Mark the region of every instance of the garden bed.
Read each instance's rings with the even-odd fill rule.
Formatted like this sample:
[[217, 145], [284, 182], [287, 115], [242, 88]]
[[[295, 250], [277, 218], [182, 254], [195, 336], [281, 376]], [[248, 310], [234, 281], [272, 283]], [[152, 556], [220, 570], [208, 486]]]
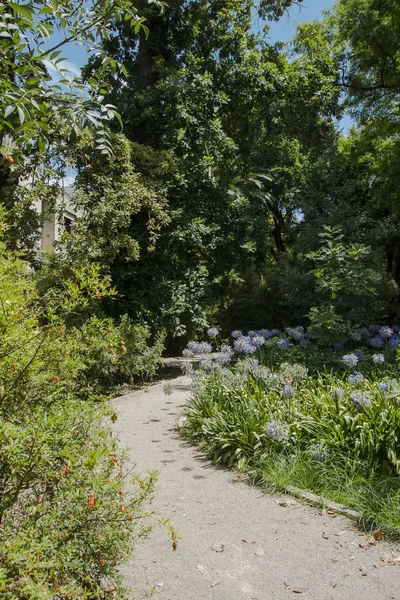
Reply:
[[216, 330], [210, 330], [214, 338], [213, 344], [191, 342], [184, 353], [187, 358], [192, 354], [206, 353], [198, 365], [189, 367], [194, 394], [185, 411], [184, 435], [203, 449], [215, 462], [246, 471], [253, 481], [269, 489], [299, 488], [358, 511], [360, 524], [367, 530], [380, 530], [389, 537], [400, 538], [400, 395], [397, 351], [400, 340], [399, 329], [382, 326], [372, 326], [351, 332], [344, 344], [318, 346], [301, 326], [283, 331], [263, 330], [249, 333], [233, 332], [233, 344], [218, 344]]

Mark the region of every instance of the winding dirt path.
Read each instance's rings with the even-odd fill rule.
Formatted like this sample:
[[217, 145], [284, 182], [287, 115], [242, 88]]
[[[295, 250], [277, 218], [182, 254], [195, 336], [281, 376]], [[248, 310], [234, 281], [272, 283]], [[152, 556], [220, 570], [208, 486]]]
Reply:
[[115, 428], [123, 445], [129, 447], [131, 463], [140, 474], [155, 469], [160, 473], [154, 508], [159, 514], [170, 518], [181, 536], [177, 550], [173, 552], [166, 530], [160, 526], [138, 547], [135, 558], [121, 569], [125, 580], [132, 591], [130, 597], [137, 600], [156, 596], [164, 600], [196, 600], [205, 599], [228, 600], [283, 600], [298, 597], [308, 600], [400, 600], [400, 565], [390, 565], [390, 560], [400, 557], [400, 546], [379, 541], [374, 547], [368, 543], [369, 537], [360, 533], [346, 517], [330, 515], [299, 502], [283, 506], [276, 503], [284, 498], [277, 495], [266, 495], [242, 482], [235, 473], [213, 467], [198, 451], [179, 438], [175, 429], [178, 418], [190, 394], [188, 378], [181, 377], [171, 382], [175, 387], [172, 396], [166, 396], [159, 385], [115, 399], [114, 405], [119, 415]]

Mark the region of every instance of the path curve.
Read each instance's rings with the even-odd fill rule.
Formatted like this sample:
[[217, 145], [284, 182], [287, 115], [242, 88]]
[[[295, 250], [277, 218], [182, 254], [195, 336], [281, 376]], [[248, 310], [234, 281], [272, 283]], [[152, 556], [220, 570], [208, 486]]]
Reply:
[[136, 465], [136, 472], [141, 473], [156, 469], [160, 472], [154, 507], [158, 513], [171, 519], [181, 536], [177, 550], [173, 552], [166, 530], [159, 526], [137, 549], [136, 556], [121, 569], [126, 583], [132, 590], [130, 598], [139, 600], [156, 596], [164, 600], [286, 600], [297, 596], [306, 600], [400, 600], [400, 566], [384, 564], [380, 557], [400, 557], [400, 546], [383, 542], [364, 548], [369, 537], [360, 533], [346, 517], [323, 514], [317, 509], [298, 502], [282, 507], [275, 502], [281, 498], [278, 494], [269, 495], [240, 481], [235, 473], [213, 467], [198, 450], [180, 439], [176, 431], [177, 420], [190, 394], [189, 379], [182, 377], [170, 382], [176, 388], [170, 397], [162, 392], [162, 384], [118, 398], [113, 402], [119, 416], [115, 426], [123, 446], [129, 447], [130, 463]]

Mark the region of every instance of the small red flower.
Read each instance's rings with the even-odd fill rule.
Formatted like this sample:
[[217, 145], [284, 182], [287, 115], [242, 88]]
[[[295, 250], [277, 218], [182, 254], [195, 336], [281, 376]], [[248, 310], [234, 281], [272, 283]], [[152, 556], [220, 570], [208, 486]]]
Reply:
[[59, 383], [61, 379], [59, 376], [53, 376], [53, 380], [57, 383]]
[[10, 164], [13, 164], [14, 163], [14, 159], [10, 156], [7, 156], [6, 159]]
[[87, 506], [90, 510], [94, 508], [95, 500], [95, 498], [94, 493], [91, 493], [89, 499]]

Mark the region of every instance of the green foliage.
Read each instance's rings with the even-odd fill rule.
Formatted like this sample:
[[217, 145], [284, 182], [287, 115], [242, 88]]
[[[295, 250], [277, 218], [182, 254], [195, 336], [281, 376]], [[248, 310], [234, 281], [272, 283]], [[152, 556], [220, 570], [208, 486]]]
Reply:
[[[299, 365], [284, 365], [276, 371], [255, 367], [250, 358], [238, 363], [232, 375], [227, 369], [217, 370], [202, 381], [202, 389], [185, 412], [187, 419], [185, 427], [193, 435], [207, 442], [207, 451], [215, 460], [235, 465], [241, 457], [247, 457], [247, 461], [253, 461], [265, 445], [292, 447], [303, 451], [317, 447], [326, 449], [328, 453], [345, 455], [356, 464], [360, 462], [380, 471], [390, 468], [400, 474], [400, 456], [398, 452], [400, 425], [396, 386], [391, 394], [384, 394], [373, 378], [357, 388], [341, 377], [324, 374], [304, 379], [304, 370], [299, 369]], [[286, 431], [281, 440], [268, 436], [268, 425], [269, 421], [276, 421]], [[365, 399], [365, 406], [354, 400], [359, 396]], [[290, 391], [286, 391], [290, 381]]]
[[152, 344], [148, 347], [148, 339], [151, 333], [147, 328], [133, 323], [127, 315], [123, 315], [117, 327], [111, 318], [105, 319], [93, 317], [75, 333], [80, 339], [80, 344], [82, 348], [82, 359], [85, 366], [83, 375], [87, 378], [88, 383], [97, 382], [101, 389], [119, 383], [134, 382], [138, 379], [142, 381], [153, 378], [156, 374], [159, 367], [163, 362], [162, 356], [165, 336], [162, 332], [157, 336]]
[[[150, 6], [146, 12], [151, 35], [134, 38], [121, 24], [104, 48], [128, 70], [128, 85], [112, 81], [113, 88], [106, 98], [121, 111], [127, 137], [134, 141], [132, 161], [147, 183], [160, 184], [168, 204], [169, 223], [161, 229], [153, 254], [142, 252], [135, 264], [115, 283], [123, 298], [122, 312], [167, 329], [172, 337], [189, 335], [205, 327], [213, 314], [226, 314], [227, 307], [234, 307], [238, 282], [249, 279], [262, 285], [269, 276], [266, 267], [289, 248], [296, 234], [297, 188], [305, 160], [313, 160], [335, 137], [332, 116], [337, 109], [336, 93], [318, 94], [318, 78], [311, 79], [306, 67], [299, 63], [294, 67], [285, 54], [251, 31], [254, 8], [272, 19], [280, 16], [291, 2], [235, 2], [210, 4], [201, 0], [170, 2], [163, 20], [157, 19]], [[112, 266], [113, 273], [118, 273], [122, 262], [122, 255]], [[97, 59], [92, 58], [86, 70], [97, 67]]]
[[333, 301], [337, 298], [338, 294], [349, 291], [356, 296], [366, 294], [374, 294], [376, 291], [374, 287], [380, 278], [379, 274], [375, 273], [370, 269], [366, 268], [363, 259], [369, 255], [371, 249], [364, 246], [346, 246], [342, 243], [343, 235], [340, 227], [332, 228], [325, 226], [323, 232], [318, 234], [322, 241], [320, 249], [316, 252], [311, 253], [306, 257], [311, 259], [316, 265], [313, 273], [317, 279], [316, 286], [317, 291], [326, 296], [328, 300]]
[[[0, 51], [2, 75], [0, 92], [0, 114], [1, 154], [12, 155], [14, 145], [22, 146], [28, 154], [36, 147], [42, 152], [57, 130], [68, 128], [75, 136], [87, 125], [94, 126], [97, 132], [97, 148], [106, 153], [110, 152], [107, 130], [108, 122], [116, 116], [115, 106], [103, 103], [107, 87], [106, 81], [110, 74], [124, 75], [124, 68], [104, 52], [100, 42], [109, 38], [116, 22], [122, 22], [136, 34], [143, 29], [148, 33], [144, 20], [138, 13], [136, 5], [129, 0], [101, 2], [95, 1], [77, 5], [69, 0], [59, 1], [50, 0], [44, 4], [9, 2], [3, 3], [0, 8]], [[76, 42], [99, 52], [99, 65], [85, 84], [80, 77], [72, 76], [62, 55], [62, 48], [70, 42]], [[60, 42], [53, 37], [58, 29], [66, 33]], [[161, 7], [161, 2], [155, 1], [156, 6]]]
[[[0, 589], [2, 598], [9, 600], [66, 598], [94, 599], [112, 593], [123, 594], [115, 568], [129, 553], [135, 541], [147, 532], [148, 527], [142, 519], [147, 515], [146, 505], [151, 497], [155, 476], [133, 481], [129, 491], [122, 470], [123, 454], [106, 421], [112, 412], [90, 384], [90, 370], [93, 352], [104, 365], [109, 349], [91, 340], [91, 358], [85, 343], [85, 330], [67, 326], [60, 315], [44, 312], [26, 265], [14, 255], [6, 253], [2, 245], [0, 260], [0, 505], [1, 536], [0, 543]], [[70, 297], [73, 285], [65, 290], [64, 303], [59, 314], [67, 313], [66, 306], [78, 311], [80, 302], [85, 304], [90, 289], [92, 298], [97, 299], [93, 282], [87, 278]]]
[[382, 278], [380, 274], [367, 266], [365, 259], [370, 255], [370, 248], [359, 245], [346, 246], [342, 243], [343, 235], [340, 227], [331, 228], [324, 225], [324, 232], [319, 234], [322, 244], [318, 251], [308, 254], [307, 258], [311, 259], [316, 266], [312, 272], [316, 278], [316, 290], [322, 296], [323, 302], [319, 307], [312, 307], [308, 315], [310, 322], [310, 334], [317, 339], [319, 343], [326, 344], [345, 341], [350, 330], [351, 322], [335, 311], [336, 300], [340, 301], [340, 296], [346, 292], [352, 296], [354, 303], [355, 297], [362, 296], [367, 297], [376, 295], [376, 286]]
[[114, 135], [112, 139], [114, 157], [111, 163], [96, 150], [93, 137], [86, 135], [71, 154], [80, 161], [80, 170], [75, 186], [74, 203], [81, 216], [76, 219], [73, 235], [65, 234], [63, 242], [71, 258], [77, 261], [91, 260], [108, 267], [120, 259], [125, 269], [127, 264], [136, 262], [142, 251], [153, 252], [160, 230], [169, 220], [167, 203], [157, 183], [147, 184], [135, 170], [132, 160], [132, 144], [122, 135]]
[[[361, 510], [367, 526], [380, 525], [391, 534], [398, 536], [400, 532], [396, 509], [399, 505], [399, 483], [400, 465], [399, 442], [400, 437], [398, 365], [392, 362], [377, 367], [367, 358], [362, 369], [366, 378], [356, 387], [337, 364], [338, 374], [315, 370], [315, 362], [309, 360], [305, 351], [298, 347], [297, 359], [301, 356], [312, 369], [312, 374], [308, 375], [306, 366], [293, 362], [281, 363], [276, 355], [276, 363], [267, 359], [270, 369], [252, 358], [239, 359], [233, 368], [215, 367], [207, 372], [200, 368], [192, 373], [194, 395], [184, 412], [185, 419], [182, 434], [199, 445], [206, 454], [216, 462], [247, 471], [259, 482], [282, 489], [295, 485], [319, 493], [330, 499], [335, 499]], [[371, 497], [366, 495], [379, 479], [382, 492]], [[321, 356], [323, 365], [329, 363], [329, 354]]]

